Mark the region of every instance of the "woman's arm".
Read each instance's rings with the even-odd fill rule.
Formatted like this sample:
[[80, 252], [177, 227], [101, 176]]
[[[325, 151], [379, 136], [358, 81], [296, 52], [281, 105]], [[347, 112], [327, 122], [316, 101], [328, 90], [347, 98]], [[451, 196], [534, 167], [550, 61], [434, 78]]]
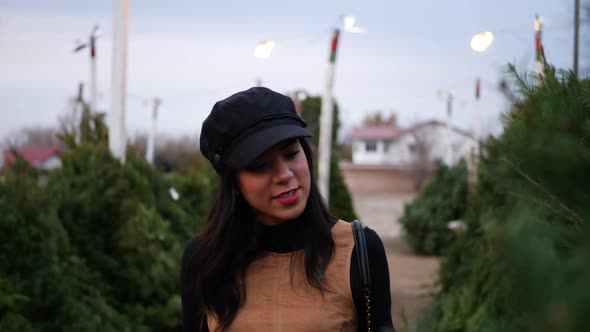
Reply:
[[181, 294], [183, 314], [183, 332], [208, 332], [207, 324], [203, 324], [200, 310], [202, 305], [200, 296], [196, 282], [196, 278], [198, 267], [193, 263], [191, 264], [192, 259], [196, 254], [198, 246], [198, 238], [193, 238], [186, 244], [182, 259], [181, 276]]
[[[371, 321], [372, 331], [395, 331], [393, 325], [391, 315], [391, 301], [390, 284], [388, 264], [383, 243], [375, 231], [365, 226], [364, 235], [366, 240], [371, 280]], [[355, 246], [352, 253], [351, 262], [350, 276], [354, 302], [358, 315], [358, 331], [367, 331], [365, 299], [362, 293], [362, 289]]]

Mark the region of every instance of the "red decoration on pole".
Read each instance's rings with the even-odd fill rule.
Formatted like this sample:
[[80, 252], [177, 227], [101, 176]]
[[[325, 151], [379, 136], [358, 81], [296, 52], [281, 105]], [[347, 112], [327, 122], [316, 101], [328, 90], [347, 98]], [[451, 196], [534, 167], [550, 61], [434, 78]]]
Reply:
[[541, 34], [541, 30], [540, 30], [535, 33], [535, 41], [536, 59], [537, 61], [541, 61], [542, 47]]
[[542, 25], [543, 27], [542, 18], [538, 15], [536, 15], [535, 22], [534, 21], [535, 39], [535, 59], [537, 63], [536, 67], [540, 67], [535, 69], [539, 75], [541, 70], [542, 72], [542, 54], [543, 50], [542, 39]]
[[95, 37], [93, 36], [90, 37], [91, 54], [91, 58], [95, 58], [96, 54], [95, 45]]
[[476, 99], [479, 99], [480, 97], [480, 92], [481, 86], [480, 88], [481, 82], [480, 84], [480, 80], [479, 77], [476, 81], [476, 88], [475, 95]]
[[336, 53], [338, 44], [339, 34], [339, 29], [335, 29], [331, 44], [331, 49], [329, 62], [334, 63], [336, 58]]

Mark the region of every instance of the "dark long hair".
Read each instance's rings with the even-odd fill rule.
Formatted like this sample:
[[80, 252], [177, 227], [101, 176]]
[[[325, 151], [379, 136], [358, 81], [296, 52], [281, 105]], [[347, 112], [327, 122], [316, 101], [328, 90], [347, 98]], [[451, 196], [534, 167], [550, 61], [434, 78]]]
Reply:
[[[207, 225], [204, 231], [199, 237], [199, 250], [188, 264], [199, 267], [195, 282], [202, 299], [201, 313], [206, 320], [205, 312], [212, 314], [218, 319], [219, 327], [222, 331], [231, 325], [246, 297], [245, 273], [247, 266], [263, 253], [259, 242], [261, 227], [256, 221], [254, 210], [244, 199], [235, 185], [236, 177], [236, 170], [229, 167], [222, 172], [219, 192], [209, 216]], [[300, 217], [304, 220], [304, 263], [307, 280], [310, 285], [321, 290], [325, 290], [322, 279], [325, 270], [334, 253], [334, 242], [331, 235], [331, 217], [315, 183], [313, 173], [312, 151], [308, 142], [304, 139], [298, 139], [307, 158], [311, 179], [310, 192], [306, 206]]]

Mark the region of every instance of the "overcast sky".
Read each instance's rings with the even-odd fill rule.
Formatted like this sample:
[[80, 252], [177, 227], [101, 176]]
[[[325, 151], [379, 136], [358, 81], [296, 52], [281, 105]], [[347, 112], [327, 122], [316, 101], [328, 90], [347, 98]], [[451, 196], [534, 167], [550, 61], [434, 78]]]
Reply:
[[[514, 63], [520, 71], [532, 71], [534, 62], [534, 38], [533, 23], [536, 12], [544, 17], [544, 45], [547, 59], [559, 68], [571, 68], [573, 43], [573, 0], [499, 0], [327, 1], [173, 1], [131, 0], [130, 4], [128, 76], [127, 123], [130, 134], [150, 129], [151, 100], [156, 97], [162, 98], [158, 124], [158, 132], [173, 136], [198, 133], [202, 122], [215, 102], [235, 92], [252, 87], [259, 78], [265, 86], [284, 93], [303, 88], [313, 94], [322, 94], [332, 29], [339, 24], [341, 15], [355, 15], [358, 25], [368, 30], [363, 34], [342, 33], [336, 64], [334, 95], [340, 106], [344, 133], [361, 123], [364, 116], [375, 111], [396, 112], [401, 126], [431, 119], [444, 119], [446, 104], [440, 93], [452, 92], [455, 97], [453, 125], [470, 130], [474, 105], [474, 89], [476, 77], [482, 78], [481, 110], [484, 130], [491, 131], [500, 128], [499, 114], [506, 109], [506, 100], [496, 89], [507, 63]], [[58, 117], [67, 111], [69, 98], [76, 95], [78, 82], [88, 82], [90, 70], [88, 52], [72, 53], [76, 39], [85, 41], [94, 25], [100, 25], [101, 36], [97, 43], [99, 109], [108, 113], [110, 103], [112, 20], [112, 1], [20, 0], [0, 0], [0, 137], [11, 135], [23, 127], [56, 126]], [[484, 53], [475, 53], [469, 46], [472, 35], [482, 31], [495, 32], [494, 44]], [[260, 40], [275, 39], [276, 46], [270, 58], [262, 61], [253, 56], [254, 47]], [[580, 57], [587, 57], [585, 44]]]

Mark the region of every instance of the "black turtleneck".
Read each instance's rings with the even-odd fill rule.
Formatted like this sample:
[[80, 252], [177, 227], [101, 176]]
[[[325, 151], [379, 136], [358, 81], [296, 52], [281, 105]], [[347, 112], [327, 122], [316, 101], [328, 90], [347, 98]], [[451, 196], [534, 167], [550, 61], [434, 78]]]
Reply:
[[[367, 245], [371, 280], [371, 309], [372, 331], [394, 331], [391, 316], [391, 301], [389, 271], [385, 251], [381, 240], [374, 230], [366, 227], [364, 233]], [[201, 325], [205, 326], [200, 332], [208, 331], [206, 325], [201, 323], [198, 313], [201, 301], [198, 297], [199, 291], [191, 288], [189, 281], [195, 278], [189, 273], [198, 269], [188, 267], [186, 258], [192, 256], [198, 247], [198, 236], [189, 241], [185, 248], [182, 264], [181, 289], [183, 312], [183, 332], [196, 332]], [[299, 219], [272, 226], [261, 225], [261, 246], [264, 251], [279, 253], [286, 253], [296, 251], [304, 248], [303, 222]], [[355, 246], [351, 256], [351, 267], [350, 272], [351, 288], [359, 322], [358, 331], [367, 331], [365, 301], [363, 296]], [[333, 218], [334, 223], [338, 220]]]
[[260, 229], [261, 233], [260, 240], [261, 249], [264, 251], [278, 253], [287, 253], [302, 249], [304, 248], [304, 229], [302, 219], [297, 219], [290, 221], [275, 225], [268, 225], [260, 224]]

